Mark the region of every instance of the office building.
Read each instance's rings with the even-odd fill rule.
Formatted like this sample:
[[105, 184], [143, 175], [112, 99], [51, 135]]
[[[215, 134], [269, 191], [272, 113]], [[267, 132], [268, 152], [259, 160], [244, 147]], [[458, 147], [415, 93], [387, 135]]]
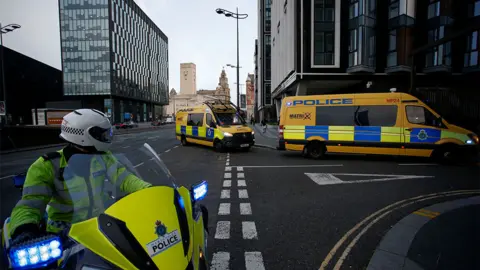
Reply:
[[62, 54], [62, 63], [64, 75], [64, 97], [80, 102], [82, 107], [92, 107], [103, 111], [110, 115], [114, 122], [123, 122], [133, 115], [133, 120], [138, 122], [147, 121], [154, 117], [158, 117], [162, 112], [162, 106], [168, 105], [168, 38], [139, 7], [133, 0], [59, 0], [60, 25]]
[[271, 84], [271, 31], [272, 27], [271, 22], [271, 16], [272, 0], [258, 0], [258, 44], [256, 52], [258, 69], [256, 76], [257, 80], [257, 87], [254, 89], [258, 90], [256, 94], [257, 102], [256, 101], [257, 119], [258, 122], [264, 119], [274, 121], [276, 122], [276, 112], [274, 107], [272, 107]]
[[[283, 0], [272, 3], [271, 30], [271, 85], [273, 102], [279, 113], [282, 98], [291, 95], [307, 95], [333, 93], [388, 92], [391, 87], [398, 91], [416, 93], [445, 116], [456, 118], [453, 122], [480, 120], [480, 96], [475, 88], [478, 84], [475, 75], [479, 73], [478, 38], [480, 7], [480, 0], [457, 1], [441, 0], [391, 0], [387, 1], [369, 0], [304, 0], [294, 1]], [[448, 42], [438, 42], [448, 38]]]

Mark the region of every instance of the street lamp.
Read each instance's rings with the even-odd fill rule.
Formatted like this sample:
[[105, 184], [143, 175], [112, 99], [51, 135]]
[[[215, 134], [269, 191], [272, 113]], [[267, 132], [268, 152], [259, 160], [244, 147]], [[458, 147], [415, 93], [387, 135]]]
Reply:
[[15, 30], [21, 28], [21, 26], [17, 24], [9, 24], [3, 27], [2, 26], [0, 22], [0, 54], [1, 70], [2, 84], [1, 82], [3, 95], [4, 109], [5, 122], [2, 121], [2, 125], [7, 122], [7, 114], [6, 93], [5, 78], [4, 65], [4, 51], [3, 46], [4, 48], [3, 41], [3, 37], [2, 39], [3, 34], [6, 34]]
[[[231, 17], [235, 19], [236, 19], [237, 25], [237, 63], [236, 67], [237, 71], [237, 107], [239, 107], [240, 92], [239, 83], [239, 32], [239, 20], [242, 19], [246, 19], [248, 16], [248, 14], [239, 14], [238, 11], [238, 6], [236, 9], [236, 13], [223, 9], [220, 8], [216, 9], [216, 13], [221, 15], [222, 14], [223, 14], [227, 17]], [[235, 66], [229, 65], [233, 68]]]

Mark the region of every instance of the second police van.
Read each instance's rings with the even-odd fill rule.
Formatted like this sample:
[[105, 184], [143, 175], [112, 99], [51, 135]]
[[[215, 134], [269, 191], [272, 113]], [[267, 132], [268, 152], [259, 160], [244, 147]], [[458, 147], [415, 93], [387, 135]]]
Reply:
[[283, 99], [280, 117], [278, 150], [302, 151], [304, 155], [314, 158], [322, 158], [327, 152], [336, 153], [349, 153], [433, 157], [441, 159], [452, 159], [461, 155], [476, 155], [479, 147], [479, 137], [470, 131], [449, 123], [425, 104], [417, 98], [405, 93], [378, 93], [373, 94], [353, 94], [331, 95], [301, 96], [287, 97]]
[[241, 149], [247, 152], [254, 144], [255, 140], [253, 131], [246, 123], [234, 105], [230, 104], [226, 104], [217, 100], [213, 102], [206, 102], [201, 106], [188, 108], [179, 110], [176, 115], [176, 138], [181, 141], [182, 145], [186, 146], [190, 143], [214, 147], [218, 151], [222, 151], [226, 148], [232, 148]]

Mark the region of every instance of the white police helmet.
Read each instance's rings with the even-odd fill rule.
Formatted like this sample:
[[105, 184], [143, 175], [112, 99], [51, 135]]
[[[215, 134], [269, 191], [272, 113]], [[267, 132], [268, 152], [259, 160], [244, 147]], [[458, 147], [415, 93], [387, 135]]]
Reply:
[[98, 151], [107, 151], [111, 146], [113, 138], [113, 131], [112, 126], [107, 116], [100, 111], [93, 109], [78, 109], [64, 116], [61, 126], [61, 132], [60, 137], [66, 141], [81, 147], [93, 147]]

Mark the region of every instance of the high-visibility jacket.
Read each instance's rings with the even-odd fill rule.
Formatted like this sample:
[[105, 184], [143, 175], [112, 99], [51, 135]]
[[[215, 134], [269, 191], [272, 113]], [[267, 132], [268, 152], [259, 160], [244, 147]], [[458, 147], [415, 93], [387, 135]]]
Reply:
[[45, 156], [39, 158], [28, 169], [21, 199], [16, 205], [13, 210], [10, 219], [9, 229], [11, 236], [15, 231], [15, 229], [24, 224], [39, 224], [43, 217], [47, 208], [48, 218], [47, 231], [55, 233], [65, 228], [65, 224], [69, 224], [74, 221], [73, 213], [78, 220], [78, 215], [81, 211], [77, 208], [83, 205], [87, 210], [93, 199], [88, 195], [103, 196], [102, 188], [106, 179], [119, 188], [120, 192], [131, 193], [151, 186], [151, 184], [140, 179], [126, 169], [124, 165], [119, 163], [115, 157], [110, 153], [99, 156], [91, 156], [90, 167], [90, 176], [87, 183], [87, 178], [74, 175], [69, 179], [64, 179], [63, 171], [66, 167], [67, 163], [63, 151], [59, 149], [57, 157], [51, 159]]

